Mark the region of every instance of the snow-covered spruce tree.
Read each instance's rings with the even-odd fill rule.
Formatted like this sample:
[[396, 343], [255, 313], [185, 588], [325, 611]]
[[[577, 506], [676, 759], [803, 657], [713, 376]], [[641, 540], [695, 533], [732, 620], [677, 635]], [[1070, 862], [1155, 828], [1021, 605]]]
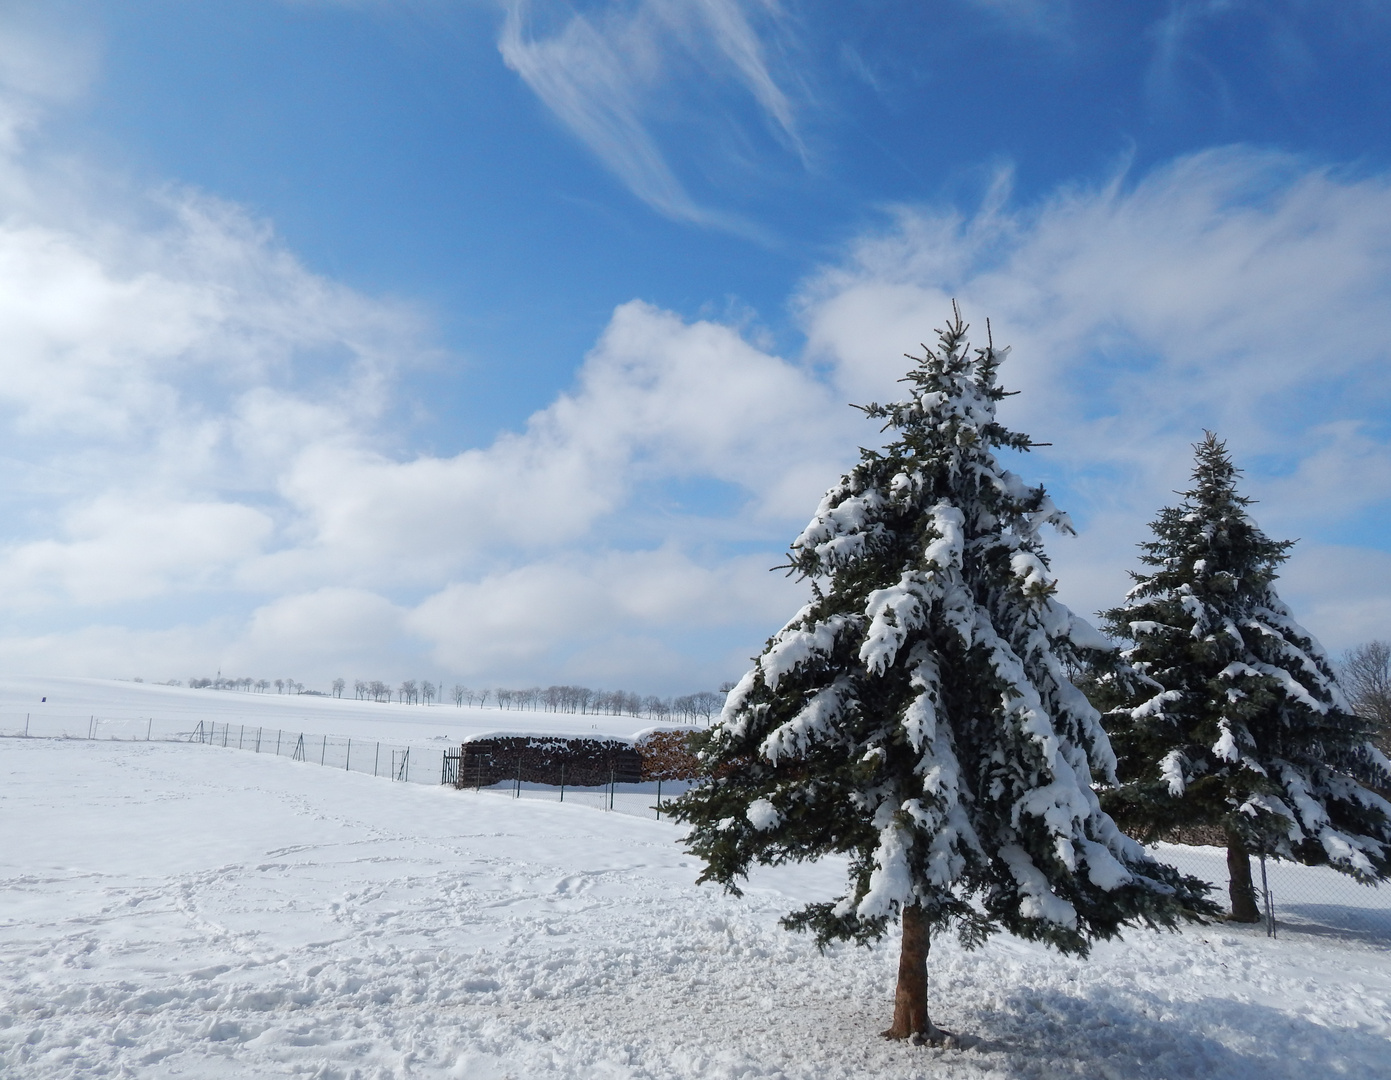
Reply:
[[1178, 825], [1200, 825], [1222, 830], [1226, 837], [1232, 919], [1254, 923], [1260, 917], [1251, 878], [1250, 853], [1332, 866], [1365, 882], [1385, 878], [1391, 870], [1391, 805], [1362, 785], [1391, 783], [1387, 759], [1369, 742], [1370, 724], [1352, 714], [1322, 647], [1293, 619], [1272, 584], [1292, 542], [1270, 540], [1246, 512], [1251, 500], [1236, 493], [1238, 472], [1217, 436], [1209, 432], [1196, 449], [1196, 466], [1181, 505], [1163, 509], [1151, 526], [1155, 539], [1141, 545], [1145, 571], [1132, 573], [1134, 584], [1124, 604], [1101, 614], [1111, 635], [1134, 643], [1123, 655], [1133, 669], [1100, 679], [1096, 698], [1108, 710], [1104, 719], [1116, 749], [1123, 786], [1104, 795], [1104, 806], [1132, 834], [1149, 840]]
[[814, 931], [820, 945], [837, 938], [869, 942], [902, 918], [902, 948], [890, 1037], [934, 1037], [926, 1006], [926, 963], [931, 935], [954, 927], [969, 947], [1001, 928], [1078, 953], [1131, 920], [1173, 926], [1181, 915], [1216, 910], [1202, 899], [1207, 886], [1154, 862], [1101, 811], [1092, 787], [1093, 772], [1111, 779], [1113, 757], [1098, 715], [1066, 675], [1089, 651], [1110, 649], [1104, 638], [1058, 603], [1037, 530], [1045, 523], [1070, 529], [1041, 488], [1029, 487], [995, 460], [994, 448], [1028, 449], [1031, 441], [996, 422], [996, 370], [1006, 350], [968, 348], [959, 314], [904, 379], [913, 388], [908, 401], [862, 409], [896, 435], [882, 452], [862, 450], [862, 461], [826, 494], [809, 526], [791, 546], [789, 570], [812, 583], [813, 599], [774, 637], [730, 695], [700, 754], [708, 778], [675, 803], [675, 816], [694, 826], [686, 841], [707, 864], [702, 876], [734, 891], [750, 866], [848, 853], [851, 867], [846, 895], [786, 916], [784, 926]]

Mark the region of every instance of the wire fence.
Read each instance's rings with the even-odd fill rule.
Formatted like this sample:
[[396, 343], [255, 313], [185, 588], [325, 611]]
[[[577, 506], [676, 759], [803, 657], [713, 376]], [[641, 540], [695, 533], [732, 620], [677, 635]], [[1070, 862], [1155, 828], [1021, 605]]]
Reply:
[[199, 721], [189, 734], [187, 741], [221, 748], [268, 754], [323, 767], [367, 774], [399, 782], [440, 783], [443, 751], [332, 735], [288, 731], [243, 724]]
[[68, 714], [43, 711], [31, 713], [0, 713], [0, 737], [25, 737], [59, 739], [175, 742], [189, 742], [197, 722], [161, 719], [150, 716], [105, 717], [89, 714]]
[[662, 818], [660, 803], [689, 788], [689, 784], [667, 780], [638, 783], [609, 782], [600, 786], [549, 785], [509, 779], [488, 785], [457, 784], [458, 747], [425, 747], [231, 722], [165, 720], [153, 717], [108, 717], [74, 714], [0, 714], [0, 737], [137, 742], [172, 742], [269, 755], [324, 768], [369, 775], [394, 782], [461, 787], [461, 792], [533, 800], [546, 800], [650, 818]]
[[[1279, 859], [1253, 859], [1253, 879], [1267, 934], [1276, 937], [1287, 931], [1391, 946], [1391, 887], [1368, 885], [1326, 866], [1305, 866]], [[1210, 897], [1223, 905], [1228, 899], [1228, 878], [1225, 849], [1218, 847], [1163, 843], [1153, 850], [1158, 859], [1210, 882], [1215, 887]]]

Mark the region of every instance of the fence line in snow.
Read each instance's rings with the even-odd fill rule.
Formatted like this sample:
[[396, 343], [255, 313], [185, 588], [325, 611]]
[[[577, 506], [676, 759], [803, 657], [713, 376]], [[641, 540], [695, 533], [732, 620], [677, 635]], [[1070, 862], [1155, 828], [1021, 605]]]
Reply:
[[104, 718], [93, 714], [0, 714], [0, 738], [42, 738], [93, 741], [154, 742], [193, 744], [274, 756], [313, 765], [403, 782], [434, 786], [447, 784], [472, 794], [501, 795], [530, 800], [547, 799], [645, 817], [661, 817], [657, 804], [689, 786], [675, 782], [609, 783], [597, 787], [555, 786], [508, 778], [488, 786], [457, 783], [458, 744], [434, 748], [228, 722], [163, 720], [153, 717]]

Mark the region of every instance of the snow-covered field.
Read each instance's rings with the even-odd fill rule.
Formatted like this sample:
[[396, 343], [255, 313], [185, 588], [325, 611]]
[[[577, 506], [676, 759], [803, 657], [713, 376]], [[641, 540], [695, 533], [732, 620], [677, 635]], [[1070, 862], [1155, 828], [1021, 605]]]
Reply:
[[425, 706], [312, 696], [197, 689], [110, 680], [13, 676], [0, 679], [0, 734], [20, 733], [28, 722], [31, 734], [85, 736], [91, 716], [98, 720], [98, 733], [144, 735], [146, 720], [153, 720], [155, 734], [191, 729], [201, 722], [340, 736], [418, 746], [459, 743], [466, 735], [519, 730], [578, 735], [608, 734], [627, 737], [652, 725], [648, 719], [625, 716], [568, 714], [453, 705], [452, 701]]
[[[964, 1051], [915, 1048], [878, 1039], [890, 1015], [896, 949], [816, 948], [775, 925], [784, 910], [837, 889], [842, 869], [834, 863], [761, 873], [742, 900], [693, 884], [699, 867], [681, 851], [676, 827], [581, 805], [403, 784], [251, 753], [172, 743], [0, 738], [0, 1077], [97, 1077], [690, 1077], [1391, 1077], [1391, 936], [1318, 925], [1269, 940], [1263, 930], [1213, 926], [1171, 935], [1135, 931], [1079, 962], [1005, 937], [972, 954], [945, 940], [932, 951], [934, 1020], [979, 1042]], [[1188, 868], [1221, 873], [1218, 853], [1184, 850]]]

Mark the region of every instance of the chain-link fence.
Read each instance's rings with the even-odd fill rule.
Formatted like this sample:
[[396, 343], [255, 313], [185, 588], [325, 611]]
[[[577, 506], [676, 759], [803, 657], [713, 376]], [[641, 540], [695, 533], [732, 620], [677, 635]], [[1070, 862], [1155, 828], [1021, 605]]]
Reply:
[[1270, 932], [1277, 934], [1282, 929], [1391, 944], [1391, 888], [1363, 884], [1350, 876], [1325, 867], [1308, 867], [1280, 860], [1266, 860], [1258, 869], [1256, 885], [1263, 892]]
[[[235, 722], [170, 721], [152, 717], [111, 717], [46, 713], [0, 714], [0, 737], [147, 742], [173, 742], [273, 756], [328, 769], [365, 774], [397, 782], [433, 785], [457, 783], [457, 746], [427, 747], [289, 730]], [[613, 781], [599, 786], [549, 785], [506, 779], [488, 786], [464, 783], [460, 792], [534, 800], [549, 800], [643, 817], [661, 817], [659, 801], [674, 797], [690, 785], [670, 780], [629, 783]]]
[[[1391, 945], [1391, 887], [1362, 884], [1354, 878], [1325, 866], [1310, 867], [1276, 859], [1253, 859], [1253, 879], [1267, 932], [1274, 936], [1287, 931]], [[1225, 851], [1222, 847], [1165, 843], [1156, 846], [1155, 855], [1163, 861], [1210, 882], [1214, 887], [1211, 898], [1225, 906], [1229, 893]]]

